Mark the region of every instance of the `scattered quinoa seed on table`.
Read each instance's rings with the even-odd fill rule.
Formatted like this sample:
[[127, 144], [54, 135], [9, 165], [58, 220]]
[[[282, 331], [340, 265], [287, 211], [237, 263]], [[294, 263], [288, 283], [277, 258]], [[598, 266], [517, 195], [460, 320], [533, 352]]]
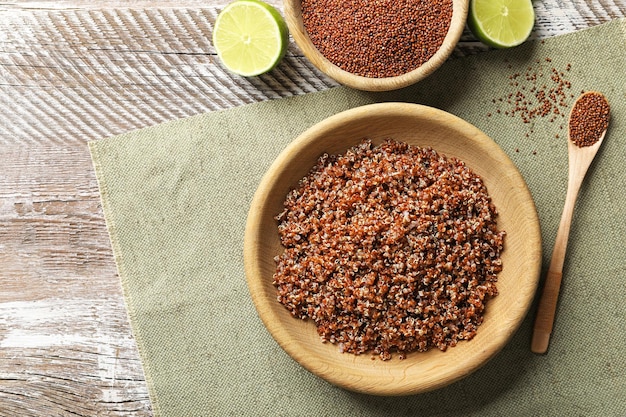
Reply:
[[[567, 79], [572, 65], [567, 63], [564, 70], [560, 70], [553, 64], [551, 58], [547, 57], [543, 60], [537, 59], [532, 65], [508, 75], [508, 85], [512, 88], [510, 92], [504, 96], [491, 98], [491, 102], [496, 105], [496, 113], [515, 118], [519, 118], [522, 123], [532, 126], [538, 119], [544, 119], [551, 123], [559, 123], [561, 129], [566, 117], [566, 110], [569, 106], [570, 99], [574, 97], [569, 91], [572, 87], [571, 82]], [[532, 129], [526, 134], [527, 138], [529, 133], [533, 133]], [[512, 65], [508, 64], [507, 68], [511, 69]]]
[[432, 149], [413, 146], [389, 139], [377, 146], [367, 140], [340, 155], [323, 155], [312, 169], [286, 197], [283, 211], [276, 217], [279, 235], [285, 251], [275, 258], [276, 270], [273, 279], [278, 299], [295, 317], [314, 321], [322, 341], [337, 344], [341, 351], [359, 354], [369, 351], [387, 361], [395, 351], [402, 358], [411, 351], [425, 351], [434, 347], [444, 351], [459, 341], [473, 339], [481, 322], [488, 297], [497, 296], [497, 275], [502, 269], [501, 254], [505, 232], [497, 229], [497, 211], [481, 178], [460, 160], [441, 155]]

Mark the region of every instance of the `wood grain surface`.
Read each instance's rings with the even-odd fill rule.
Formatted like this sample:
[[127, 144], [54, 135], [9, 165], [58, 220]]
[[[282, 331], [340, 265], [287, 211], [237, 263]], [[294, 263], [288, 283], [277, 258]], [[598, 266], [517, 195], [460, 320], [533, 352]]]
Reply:
[[[292, 44], [285, 61], [271, 74], [249, 79], [228, 75], [218, 63], [209, 39], [214, 18], [228, 0], [139, 1], [125, 0], [19, 1], [0, 1], [0, 416], [148, 416], [152, 414], [143, 372], [129, 323], [99, 200], [99, 194], [86, 142], [170, 120], [260, 101], [326, 89], [338, 84], [319, 73]], [[577, 30], [625, 16], [626, 0], [536, 0], [537, 24], [533, 37], [548, 37]], [[454, 57], [486, 50], [465, 31]], [[272, 4], [282, 8], [279, 0], [270, 0]]]

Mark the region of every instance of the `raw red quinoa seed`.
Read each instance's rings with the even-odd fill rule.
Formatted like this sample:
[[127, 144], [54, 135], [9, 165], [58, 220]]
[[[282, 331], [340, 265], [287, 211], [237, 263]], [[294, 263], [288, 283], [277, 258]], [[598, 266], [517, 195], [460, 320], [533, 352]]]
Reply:
[[409, 72], [419, 67], [431, 58], [441, 46], [450, 26], [452, 15], [452, 0], [302, 0], [301, 4], [303, 24], [312, 42], [324, 57], [345, 71], [366, 77], [375, 78], [398, 76]]
[[596, 143], [608, 126], [610, 109], [609, 103], [603, 95], [599, 93], [591, 92], [581, 96], [572, 109], [569, 122], [569, 137], [578, 147], [590, 146]]

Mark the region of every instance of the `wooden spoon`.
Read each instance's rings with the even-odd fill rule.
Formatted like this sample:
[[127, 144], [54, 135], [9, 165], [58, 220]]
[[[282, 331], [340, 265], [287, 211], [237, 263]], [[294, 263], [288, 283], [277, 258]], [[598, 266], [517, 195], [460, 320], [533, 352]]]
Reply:
[[[579, 97], [572, 108], [569, 119], [568, 140], [569, 171], [568, 178], [568, 187], [563, 211], [556, 238], [551, 260], [545, 281], [535, 320], [531, 348], [532, 352], [540, 354], [547, 352], [553, 325], [562, 277], [562, 272], [572, 218], [575, 204], [580, 187], [588, 169], [604, 139], [608, 125], [608, 103], [602, 94], [597, 92], [588, 92]], [[590, 95], [594, 95], [606, 105], [604, 118], [594, 112], [589, 112], [587, 119], [574, 112], [581, 110], [581, 106], [577, 106], [583, 98], [589, 98]], [[579, 133], [581, 128], [596, 135], [589, 140], [596, 143], [586, 146], [578, 146], [573, 140], [579, 140], [579, 136], [573, 137], [573, 131]], [[581, 121], [587, 125], [580, 126]]]

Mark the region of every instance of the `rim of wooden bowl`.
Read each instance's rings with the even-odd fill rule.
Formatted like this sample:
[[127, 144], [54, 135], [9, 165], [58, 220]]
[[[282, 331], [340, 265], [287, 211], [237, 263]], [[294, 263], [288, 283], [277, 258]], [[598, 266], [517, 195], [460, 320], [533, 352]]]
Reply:
[[429, 75], [443, 64], [451, 54], [456, 46], [463, 32], [467, 20], [469, 0], [453, 0], [453, 11], [449, 29], [440, 49], [426, 62], [414, 70], [398, 76], [377, 78], [364, 77], [347, 72], [334, 64], [321, 54], [311, 41], [303, 24], [301, 14], [301, 0], [283, 0], [284, 12], [286, 22], [294, 40], [306, 57], [321, 71], [341, 84], [357, 89], [367, 91], [388, 91], [402, 88], [416, 83]]
[[[526, 316], [536, 291], [541, 268], [541, 240], [539, 222], [534, 202], [525, 182], [515, 165], [498, 145], [473, 125], [447, 112], [418, 104], [398, 103], [378, 103], [351, 109], [330, 117], [308, 129], [283, 150], [262, 178], [249, 209], [244, 239], [244, 263], [248, 286], [257, 311], [268, 331], [285, 351], [306, 369], [331, 383], [349, 390], [376, 395], [403, 395], [420, 393], [442, 387], [466, 376], [484, 364], [506, 345]], [[287, 193], [313, 166], [319, 156], [326, 152], [332, 154], [343, 152], [360, 141], [367, 136], [376, 144], [389, 137], [420, 146], [428, 146], [445, 155], [459, 158], [482, 177], [499, 212], [498, 227], [506, 231], [505, 248], [502, 254], [503, 269], [498, 278], [499, 295], [487, 301], [484, 321], [472, 341], [462, 341], [445, 352], [435, 350], [409, 353], [405, 359], [373, 360], [370, 354], [355, 355], [341, 352], [335, 344], [321, 342], [312, 321], [296, 319], [278, 302], [272, 280], [275, 269], [274, 257], [282, 252], [274, 217], [280, 212]]]

